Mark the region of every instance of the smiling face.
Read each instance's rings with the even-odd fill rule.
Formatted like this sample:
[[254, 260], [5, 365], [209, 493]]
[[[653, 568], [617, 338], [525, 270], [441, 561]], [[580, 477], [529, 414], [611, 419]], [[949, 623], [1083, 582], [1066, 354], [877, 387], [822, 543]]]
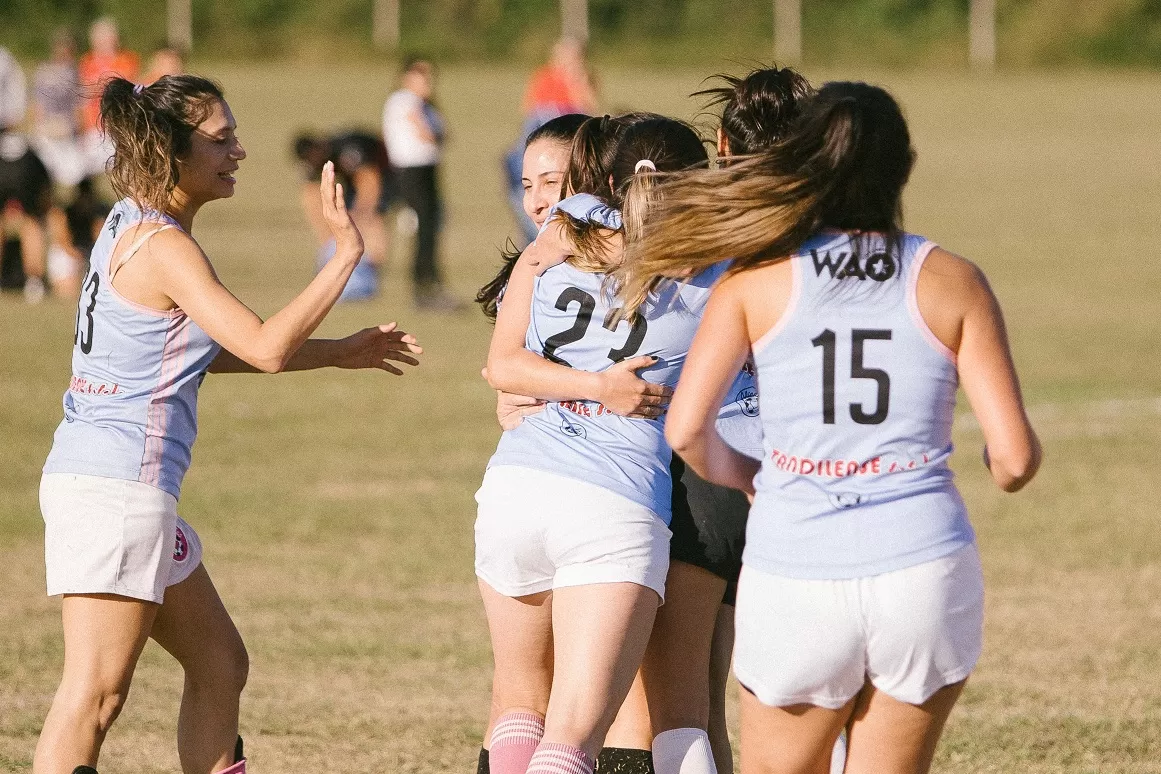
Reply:
[[550, 208], [560, 200], [562, 183], [569, 156], [569, 148], [568, 144], [545, 138], [534, 141], [526, 150], [523, 159], [522, 183], [524, 191], [523, 206], [525, 212], [539, 229], [546, 220]]
[[209, 115], [199, 124], [190, 137], [190, 149], [178, 159], [179, 177], [177, 187], [189, 201], [200, 203], [233, 196], [236, 181], [234, 174], [246, 154], [235, 132], [236, 122], [228, 105], [224, 101], [215, 99], [211, 104]]

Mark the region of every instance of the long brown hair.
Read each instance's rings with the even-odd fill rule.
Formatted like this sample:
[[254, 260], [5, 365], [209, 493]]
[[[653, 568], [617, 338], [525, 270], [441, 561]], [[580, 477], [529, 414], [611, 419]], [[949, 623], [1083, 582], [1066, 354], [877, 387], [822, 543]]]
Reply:
[[111, 185], [118, 196], [131, 198], [140, 208], [163, 211], [169, 202], [170, 195], [179, 182], [178, 158], [189, 152], [193, 132], [210, 114], [214, 101], [224, 99], [221, 87], [211, 80], [191, 75], [164, 76], [151, 85], [141, 86], [119, 77], [111, 79], [103, 90], [100, 103], [101, 126], [115, 148], [108, 170]]
[[[603, 187], [608, 193], [599, 197], [611, 207], [621, 212], [625, 244], [639, 238], [658, 196], [656, 181], [660, 174], [704, 167], [708, 160], [705, 145], [693, 130], [683, 122], [655, 114], [637, 113], [622, 117], [615, 146], [600, 158], [603, 175]], [[598, 223], [578, 220], [565, 215], [558, 215], [575, 250], [575, 255], [568, 260], [583, 271], [609, 272], [607, 240], [610, 231]], [[574, 146], [574, 158], [583, 136], [579, 134]]]
[[627, 314], [637, 309], [660, 283], [698, 272], [726, 258], [734, 259], [728, 273], [736, 273], [788, 258], [809, 235], [825, 226], [851, 232], [878, 232], [887, 235], [889, 244], [900, 235], [902, 219], [901, 196], [915, 158], [906, 124], [896, 101], [883, 89], [863, 83], [828, 83], [805, 106], [789, 134], [761, 154], [720, 169], [669, 175], [662, 184], [660, 201], [644, 226], [643, 237], [626, 243], [626, 258], [618, 275]]

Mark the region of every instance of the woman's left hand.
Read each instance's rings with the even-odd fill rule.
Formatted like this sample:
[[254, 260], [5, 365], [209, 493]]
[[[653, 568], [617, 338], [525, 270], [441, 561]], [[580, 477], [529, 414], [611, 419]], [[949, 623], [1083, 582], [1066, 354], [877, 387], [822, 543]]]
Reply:
[[335, 341], [336, 351], [331, 365], [338, 368], [353, 369], [377, 368], [396, 375], [402, 375], [403, 371], [388, 361], [392, 361], [413, 366], [418, 365], [418, 360], [411, 356], [423, 353], [415, 337], [397, 329], [395, 322], [367, 328]]

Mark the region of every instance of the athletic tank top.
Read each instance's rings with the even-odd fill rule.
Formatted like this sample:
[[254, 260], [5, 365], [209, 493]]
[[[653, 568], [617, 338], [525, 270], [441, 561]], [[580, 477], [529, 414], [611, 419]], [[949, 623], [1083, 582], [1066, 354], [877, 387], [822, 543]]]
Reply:
[[947, 463], [952, 451], [951, 432], [958, 380], [954, 354], [935, 337], [920, 315], [915, 295], [919, 271], [934, 244], [916, 235], [904, 235], [901, 251], [887, 250], [882, 237], [870, 236], [853, 241], [848, 234], [822, 233], [807, 241], [791, 261], [793, 288], [790, 304], [779, 323], [752, 346], [761, 390], [764, 454], [748, 526], [744, 561], [764, 571], [789, 577], [835, 579], [867, 576], [904, 568], [945, 556], [974, 541], [974, 535]]
[[[179, 227], [174, 220], [154, 212], [143, 213], [128, 198], [113, 206], [92, 252], [89, 272], [84, 282], [78, 306], [70, 386], [64, 397], [64, 419], [57, 429], [44, 471], [52, 473], [76, 473], [145, 482], [178, 497], [197, 430], [196, 414], [197, 390], [220, 347], [179, 309], [158, 312], [122, 297], [112, 286], [112, 277], [156, 231]], [[119, 257], [117, 266], [110, 269], [110, 260], [120, 239], [137, 223], [155, 224]]]
[[[525, 345], [531, 352], [576, 369], [598, 373], [627, 358], [650, 354], [659, 358], [655, 365], [637, 372], [644, 380], [675, 387], [714, 280], [720, 276], [725, 266], [716, 266], [679, 285], [671, 285], [640, 310], [637, 320], [613, 323], [611, 317], [618, 304], [604, 285], [606, 275], [584, 272], [565, 262], [547, 270], [535, 280], [530, 322]], [[663, 419], [631, 419], [616, 415], [599, 403], [591, 401], [548, 402], [545, 410], [525, 417], [518, 427], [504, 432], [489, 465], [514, 465], [538, 469], [593, 483], [649, 508], [668, 524], [671, 517], [670, 449], [665, 441]], [[557, 208], [577, 217], [597, 221], [614, 228], [620, 227], [620, 215], [594, 197], [581, 194], [558, 203]]]

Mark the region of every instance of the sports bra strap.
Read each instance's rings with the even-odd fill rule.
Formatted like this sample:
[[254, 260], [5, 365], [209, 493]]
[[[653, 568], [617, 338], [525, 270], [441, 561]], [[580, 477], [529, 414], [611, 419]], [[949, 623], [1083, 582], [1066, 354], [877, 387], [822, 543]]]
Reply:
[[136, 241], [117, 262], [115, 267], [110, 265], [109, 276], [109, 281], [112, 282], [117, 272], [136, 254], [149, 238], [163, 231], [175, 228], [174, 224], [164, 224], [157, 228], [149, 231], [140, 237]]

